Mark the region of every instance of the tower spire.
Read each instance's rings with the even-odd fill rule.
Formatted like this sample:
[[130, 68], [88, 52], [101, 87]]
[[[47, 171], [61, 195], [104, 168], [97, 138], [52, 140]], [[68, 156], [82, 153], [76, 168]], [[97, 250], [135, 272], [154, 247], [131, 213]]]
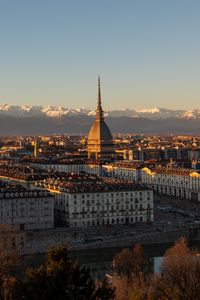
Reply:
[[100, 76], [98, 76], [98, 101], [96, 113], [96, 119], [98, 120], [102, 120], [103, 118], [103, 112], [101, 104], [101, 95], [100, 80]]
[[100, 83], [100, 76], [98, 76], [98, 106], [101, 105], [101, 96]]

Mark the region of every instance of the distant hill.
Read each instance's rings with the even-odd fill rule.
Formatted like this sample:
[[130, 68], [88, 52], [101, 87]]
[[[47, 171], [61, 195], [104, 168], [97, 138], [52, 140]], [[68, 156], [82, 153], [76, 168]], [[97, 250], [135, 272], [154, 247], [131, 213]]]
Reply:
[[[0, 135], [26, 135], [49, 134], [61, 134], [65, 133], [72, 134], [87, 134], [94, 120], [94, 116], [83, 115], [54, 117], [40, 116], [16, 116], [18, 117], [0, 114]], [[200, 119], [195, 118], [187, 119], [177, 118], [153, 119], [138, 117], [136, 118], [125, 116], [119, 117], [106, 117], [105, 119], [113, 134], [114, 133], [171, 133], [196, 134], [200, 133]]]

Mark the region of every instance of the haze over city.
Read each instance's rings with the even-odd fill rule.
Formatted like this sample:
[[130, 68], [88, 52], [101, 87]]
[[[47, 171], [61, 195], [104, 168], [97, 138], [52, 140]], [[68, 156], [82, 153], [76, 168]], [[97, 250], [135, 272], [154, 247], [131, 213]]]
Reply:
[[186, 109], [199, 108], [200, 82], [200, 62], [199, 58], [200, 46], [199, 28], [200, 24], [199, 12], [200, 6], [200, 1], [173, 0], [163, 1], [156, 0], [146, 1], [93, 0], [77, 1], [41, 1], [37, 0], [33, 1], [18, 0], [6, 1], [0, 0], [0, 33], [1, 37], [0, 76], [0, 102], [15, 105], [55, 105], [73, 108], [87, 107], [92, 109], [96, 108], [96, 77], [100, 72], [102, 80], [102, 95], [105, 109], [162, 107], [176, 109]]

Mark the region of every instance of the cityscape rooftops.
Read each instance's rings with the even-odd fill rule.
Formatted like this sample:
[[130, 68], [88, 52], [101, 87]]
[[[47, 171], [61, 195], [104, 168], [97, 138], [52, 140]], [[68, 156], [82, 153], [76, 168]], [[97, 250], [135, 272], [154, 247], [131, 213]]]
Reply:
[[155, 168], [149, 168], [150, 170], [155, 172], [158, 173], [172, 174], [177, 175], [187, 176], [191, 176], [193, 174], [199, 175], [200, 177], [200, 170], [196, 170], [184, 168], [172, 167], [165, 167], [167, 168], [161, 167], [157, 167]]
[[48, 173], [43, 170], [37, 170], [27, 164], [21, 164], [14, 162], [9, 162], [5, 163], [1, 163], [0, 166], [0, 176], [5, 177], [21, 180], [26, 181], [41, 180], [47, 177], [48, 175]]
[[41, 185], [46, 188], [54, 190], [58, 190], [63, 192], [72, 193], [103, 193], [107, 192], [126, 191], [149, 190], [145, 187], [132, 181], [123, 180], [106, 178], [101, 178], [95, 175], [81, 174], [71, 174], [66, 174], [65, 178], [60, 178], [56, 180], [54, 179], [47, 179], [42, 182]]
[[51, 165], [57, 164], [61, 164], [70, 165], [75, 164], [73, 165], [81, 164], [85, 164], [87, 160], [86, 159], [76, 158], [30, 158], [22, 161], [35, 164], [53, 164]]
[[1, 181], [0, 182], [0, 199], [3, 198], [10, 198], [8, 199], [17, 198], [36, 198], [45, 197], [49, 197], [51, 196], [49, 192], [43, 190], [37, 189], [33, 189], [25, 188], [25, 187], [18, 184], [16, 185], [9, 183]]

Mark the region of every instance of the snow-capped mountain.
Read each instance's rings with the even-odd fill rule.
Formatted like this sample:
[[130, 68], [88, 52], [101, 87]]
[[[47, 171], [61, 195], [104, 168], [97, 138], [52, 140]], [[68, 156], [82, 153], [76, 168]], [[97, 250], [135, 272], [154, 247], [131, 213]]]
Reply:
[[[89, 131], [94, 121], [96, 111], [84, 108], [74, 109], [52, 106], [18, 106], [3, 104], [0, 107], [0, 135], [21, 135], [56, 134], [87, 134]], [[106, 122], [111, 130], [112, 133], [155, 133], [164, 134], [168, 133], [193, 134], [200, 134], [200, 109], [188, 110], [174, 110], [161, 108], [155, 107], [157, 108], [131, 109], [126, 109], [107, 111], [104, 112], [106, 118]]]
[[[17, 106], [5, 104], [1, 104], [0, 107], [0, 116], [3, 115], [15, 117], [45, 117], [56, 118], [68, 116], [72, 117], [73, 116], [95, 116], [95, 111], [86, 108], [72, 109], [62, 107], [50, 106], [29, 106], [25, 105], [21, 106]], [[145, 118], [153, 120], [166, 119], [172, 118], [179, 119], [200, 119], [200, 109], [195, 109], [187, 111], [185, 110], [176, 110], [154, 107], [156, 108], [132, 109], [126, 109], [107, 111], [104, 112], [105, 117], [118, 117]]]
[[79, 109], [69, 109], [61, 107], [51, 106], [29, 106], [25, 105], [21, 106], [15, 106], [6, 104], [2, 104], [1, 106], [0, 104], [0, 115], [4, 114], [5, 115], [9, 116], [22, 117], [36, 116], [57, 117], [65, 116], [84, 115], [88, 115], [91, 111], [83, 108]]

